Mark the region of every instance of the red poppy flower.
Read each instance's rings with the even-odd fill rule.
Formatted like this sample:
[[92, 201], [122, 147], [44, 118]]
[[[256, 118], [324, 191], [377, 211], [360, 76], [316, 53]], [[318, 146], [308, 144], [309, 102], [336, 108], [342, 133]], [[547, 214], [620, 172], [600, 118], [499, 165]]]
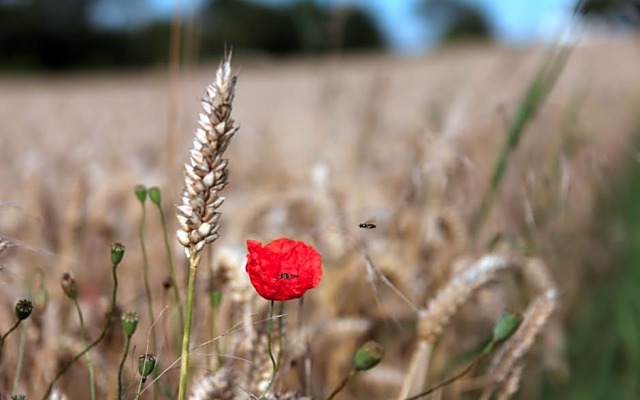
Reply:
[[275, 240], [264, 246], [259, 242], [252, 240], [247, 240], [248, 251], [246, 269], [252, 284], [260, 296], [268, 300], [275, 300], [284, 301], [301, 297], [307, 290], [317, 287], [320, 282], [322, 275], [321, 258], [319, 254], [312, 246], [300, 241], [296, 241], [285, 238]]

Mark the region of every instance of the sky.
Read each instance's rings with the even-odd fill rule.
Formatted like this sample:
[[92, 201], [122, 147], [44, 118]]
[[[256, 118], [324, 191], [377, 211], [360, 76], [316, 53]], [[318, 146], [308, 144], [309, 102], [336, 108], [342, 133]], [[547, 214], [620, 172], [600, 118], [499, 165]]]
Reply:
[[[554, 40], [566, 24], [575, 0], [463, 0], [470, 4], [477, 5], [487, 16], [497, 40], [507, 44], [520, 45], [542, 40]], [[429, 49], [437, 43], [439, 33], [436, 27], [425, 26], [424, 20], [416, 11], [419, 0], [319, 0], [325, 4], [333, 5], [348, 4], [356, 4], [371, 12], [381, 26], [392, 49], [402, 52], [414, 52]], [[150, 0], [154, 5], [158, 13], [165, 16], [171, 15], [173, 8], [178, 1], [183, 7], [192, 8], [200, 0]], [[291, 0], [251, 0], [259, 3], [282, 4]]]

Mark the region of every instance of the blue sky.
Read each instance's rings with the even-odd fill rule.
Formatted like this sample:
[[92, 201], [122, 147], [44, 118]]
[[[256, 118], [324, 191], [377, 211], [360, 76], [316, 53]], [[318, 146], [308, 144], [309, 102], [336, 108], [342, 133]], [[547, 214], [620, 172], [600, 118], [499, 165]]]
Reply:
[[[485, 13], [492, 25], [493, 32], [500, 41], [516, 45], [529, 43], [538, 40], [545, 40], [557, 34], [566, 22], [568, 14], [576, 0], [464, 0], [468, 3], [476, 5]], [[395, 50], [407, 52], [418, 51], [430, 48], [438, 40], [438, 30], [434, 27], [425, 26], [424, 21], [415, 11], [420, 0], [319, 0], [329, 5], [356, 4], [370, 11], [385, 32], [387, 39]], [[188, 8], [192, 8], [200, 0], [147, 0], [152, 2], [160, 15], [169, 15], [177, 2]], [[258, 2], [276, 4], [285, 3], [289, 0], [252, 0]]]

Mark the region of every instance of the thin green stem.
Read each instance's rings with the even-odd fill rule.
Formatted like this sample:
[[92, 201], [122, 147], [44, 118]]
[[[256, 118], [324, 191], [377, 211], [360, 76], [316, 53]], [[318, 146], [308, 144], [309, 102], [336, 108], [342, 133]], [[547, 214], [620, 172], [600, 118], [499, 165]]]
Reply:
[[180, 294], [177, 283], [173, 261], [173, 256], [167, 226], [167, 224], [164, 212], [160, 204], [157, 205], [160, 215], [163, 232], [164, 242], [168, 260], [169, 275], [173, 282], [173, 292], [175, 299], [176, 306], [178, 307], [179, 320], [180, 324], [179, 326], [184, 326], [184, 314]]
[[102, 341], [106, 335], [112, 323], [113, 318], [116, 305], [117, 290], [118, 286], [117, 272], [117, 265], [112, 265], [112, 273], [113, 285], [111, 302], [109, 311], [107, 315], [105, 324], [101, 333], [97, 339], [76, 355], [64, 366], [57, 373], [50, 383], [43, 397], [43, 400], [47, 400], [56, 382], [62, 375], [66, 373], [73, 364], [85, 354]]
[[269, 381], [267, 387], [263, 391], [259, 397], [259, 399], [263, 399], [270, 389], [274, 382], [276, 373], [277, 367], [276, 361], [273, 355], [272, 346], [273, 321], [274, 311], [274, 302], [272, 299], [270, 302], [270, 311], [268, 321], [267, 320], [268, 351], [269, 356], [272, 363], [272, 373]]
[[119, 365], [118, 374], [118, 400], [122, 399], [123, 395], [123, 387], [122, 376], [126, 359], [129, 351], [131, 340], [131, 335], [126, 335], [125, 350], [122, 357], [121, 361]]
[[283, 325], [284, 321], [283, 317], [284, 313], [284, 305], [285, 305], [283, 301], [280, 301], [278, 309], [278, 323], [279, 345], [277, 362], [277, 366], [280, 367], [282, 361], [283, 353], [284, 326]]
[[135, 399], [136, 400], [137, 400], [140, 398], [144, 384], [145, 384], [147, 378], [145, 377], [141, 377], [137, 392]]
[[195, 252], [192, 251], [189, 258], [189, 262], [190, 266], [189, 271], [189, 275], [187, 291], [186, 318], [184, 328], [182, 344], [181, 363], [178, 400], [185, 400], [187, 392], [188, 367], [189, 363], [190, 339], [192, 323], [193, 310], [194, 300], [195, 282], [198, 263], [199, 260]]
[[[147, 300], [147, 307], [149, 320], [151, 324], [155, 320], [153, 308], [153, 301], [149, 281], [149, 267], [148, 258], [144, 236], [144, 227], [146, 216], [146, 207], [143, 201], [141, 204], [142, 210], [139, 226], [139, 237], [143, 259], [143, 270], [145, 291]], [[152, 325], [151, 330], [151, 347], [155, 350], [157, 342], [156, 339], [155, 325]]]
[[357, 373], [358, 372], [356, 369], [352, 369], [343, 379], [339, 384], [328, 397], [327, 400], [331, 400], [335, 398], [335, 397], [347, 384]]
[[552, 50], [531, 82], [527, 91], [520, 102], [516, 115], [510, 126], [507, 138], [495, 164], [489, 188], [482, 199], [480, 206], [471, 224], [471, 229], [472, 236], [476, 236], [488, 216], [497, 197], [507, 172], [509, 158], [516, 149], [522, 138], [527, 126], [543, 103], [556, 82], [569, 56], [570, 49], [563, 48], [558, 51]]
[[12, 392], [15, 393], [18, 391], [18, 386], [22, 368], [24, 357], [24, 353], [26, 341], [27, 326], [23, 323], [21, 330], [18, 353], [18, 358], [15, 371], [12, 389]]
[[[95, 400], [95, 372], [90, 354], [90, 352], [86, 352], [85, 356], [89, 373], [90, 395], [91, 400]], [[86, 340], [86, 330], [83, 315], [77, 298], [72, 298], [77, 311], [80, 323], [80, 333], [83, 347], [87, 345]]]
[[3, 345], [6, 338], [19, 326], [22, 321], [23, 320], [18, 319], [14, 325], [1, 337], [0, 338], [0, 349], [1, 349]]
[[[218, 335], [218, 329], [217, 322], [219, 307], [212, 299], [211, 310], [211, 337], [215, 339]], [[218, 367], [222, 366], [223, 362], [221, 344], [221, 340], [214, 340], [212, 343], [213, 350], [216, 354], [217, 365]], [[213, 364], [215, 358], [211, 357], [211, 368], [213, 371]], [[212, 294], [212, 296], [216, 296], [216, 294]]]
[[456, 381], [464, 376], [468, 373], [491, 353], [494, 349], [497, 344], [495, 341], [490, 341], [486, 346], [480, 354], [466, 367], [460, 372], [447, 379], [442, 381], [425, 391], [413, 396], [407, 398], [404, 400], [417, 400], [432, 393], [436, 390], [446, 386]]

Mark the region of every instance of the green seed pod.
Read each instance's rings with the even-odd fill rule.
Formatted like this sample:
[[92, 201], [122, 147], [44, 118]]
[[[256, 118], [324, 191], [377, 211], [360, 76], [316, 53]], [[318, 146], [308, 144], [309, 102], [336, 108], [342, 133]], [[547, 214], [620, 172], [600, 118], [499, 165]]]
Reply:
[[148, 353], [139, 357], [138, 369], [141, 376], [145, 378], [149, 376], [154, 370], [156, 364], [156, 360], [154, 355]]
[[16, 317], [20, 320], [24, 320], [28, 318], [31, 314], [33, 310], [33, 304], [31, 301], [24, 299], [20, 299], [16, 304], [15, 309], [15, 313]]
[[130, 338], [135, 332], [138, 326], [139, 318], [138, 314], [134, 312], [124, 312], [121, 317], [121, 323], [124, 333]]
[[22, 394], [12, 394], [11, 396], [11, 400], [26, 400], [26, 396]]
[[493, 334], [493, 343], [499, 343], [509, 338], [518, 328], [522, 320], [520, 316], [506, 312], [499, 319], [494, 327]]
[[61, 281], [61, 285], [62, 289], [66, 296], [73, 300], [77, 299], [78, 291], [77, 285], [75, 279], [71, 273], [65, 272], [62, 277]]
[[145, 186], [141, 185], [137, 185], [134, 190], [135, 195], [140, 202], [143, 203], [145, 202], [147, 195], [147, 190]]
[[363, 371], [368, 370], [376, 366], [381, 360], [384, 354], [382, 347], [376, 342], [372, 340], [366, 342], [360, 347], [357, 350], [354, 357], [354, 366], [357, 371]]
[[161, 200], [161, 192], [159, 187], [153, 187], [149, 188], [148, 193], [150, 199], [156, 206], [160, 206]]
[[41, 313], [45, 311], [47, 307], [49, 298], [48, 293], [45, 286], [43, 285], [41, 286], [40, 286], [35, 295], [34, 304], [35, 302], [35, 308], [37, 312]]
[[215, 290], [210, 293], [211, 307], [216, 308], [220, 306], [222, 299], [222, 292], [218, 290]]
[[125, 250], [125, 246], [119, 243], [114, 243], [111, 247], [111, 261], [114, 266], [116, 266], [122, 261], [124, 254]]

